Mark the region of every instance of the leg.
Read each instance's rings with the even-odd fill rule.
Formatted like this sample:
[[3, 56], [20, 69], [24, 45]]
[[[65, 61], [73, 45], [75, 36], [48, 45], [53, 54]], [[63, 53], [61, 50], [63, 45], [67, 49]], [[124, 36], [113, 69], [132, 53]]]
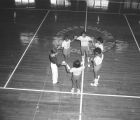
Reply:
[[70, 58], [70, 48], [66, 49], [64, 49], [63, 52], [64, 57], [66, 60], [69, 56]]
[[102, 65], [101, 63], [100, 65], [96, 66], [95, 65], [93, 70], [94, 76], [94, 81], [93, 79], [94, 83], [91, 83], [91, 86], [98, 86], [98, 82], [100, 77], [99, 73]]
[[94, 86], [97, 86], [98, 84], [99, 79], [98, 78], [98, 73], [99, 71], [94, 70], [95, 77], [94, 80]]
[[68, 48], [67, 51], [67, 57], [70, 57], [71, 48]]
[[91, 82], [91, 86], [97, 86], [98, 84], [98, 77], [96, 76], [98, 76], [95, 70], [93, 69], [94, 78], [92, 84]]
[[72, 76], [72, 80], [71, 78], [72, 82], [72, 87], [71, 92], [74, 93], [74, 89], [76, 88], [76, 81], [73, 75]]
[[51, 63], [52, 76], [53, 85], [54, 83], [55, 85], [58, 81], [58, 68], [56, 64]]
[[80, 94], [80, 80], [81, 76], [79, 75], [80, 76], [75, 76], [75, 83], [77, 91], [77, 94]]
[[81, 48], [81, 53], [82, 59], [85, 53], [85, 49], [82, 45]]
[[77, 89], [80, 89], [80, 79], [78, 80], [76, 80], [76, 85]]
[[85, 50], [86, 58], [87, 56], [88, 67], [90, 67], [90, 62], [89, 51], [89, 47], [86, 47]]
[[63, 49], [63, 54], [65, 60], [67, 56], [66, 52], [66, 49]]
[[72, 83], [72, 88], [74, 88], [74, 80], [73, 75], [71, 79]]
[[77, 90], [77, 94], [80, 94], [80, 79], [78, 80], [76, 80]]

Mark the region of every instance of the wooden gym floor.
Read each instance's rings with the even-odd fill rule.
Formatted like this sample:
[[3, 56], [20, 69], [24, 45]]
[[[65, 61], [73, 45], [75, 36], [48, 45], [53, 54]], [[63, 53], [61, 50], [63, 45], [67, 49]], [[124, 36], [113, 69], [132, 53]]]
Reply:
[[[140, 50], [139, 46], [140, 42], [140, 23], [139, 25], [140, 16], [130, 15], [92, 13], [65, 11], [34, 11], [16, 10], [16, 18], [13, 18], [13, 14], [10, 10], [5, 10], [4, 13], [0, 19], [0, 119], [3, 120], [139, 120], [140, 118]], [[55, 85], [52, 85], [51, 74], [49, 71], [49, 61], [48, 56], [49, 52], [52, 48], [52, 42], [55, 37], [61, 37], [67, 34], [71, 37], [78, 35], [84, 30], [86, 30], [88, 35], [95, 37], [101, 36], [106, 39], [103, 66], [101, 72], [101, 76], [98, 87], [91, 87], [90, 84], [93, 74], [91, 68], [86, 68], [84, 72], [84, 78], [81, 82], [83, 85], [81, 95], [72, 94], [70, 93], [71, 87], [70, 75], [66, 73], [63, 67], [59, 68], [59, 84]], [[76, 59], [80, 59], [79, 48], [79, 42], [75, 41], [72, 44], [72, 50], [70, 59], [67, 61], [71, 64]], [[63, 59], [61, 53], [58, 56], [60, 63]], [[115, 41], [115, 46], [111, 46], [110, 42]]]

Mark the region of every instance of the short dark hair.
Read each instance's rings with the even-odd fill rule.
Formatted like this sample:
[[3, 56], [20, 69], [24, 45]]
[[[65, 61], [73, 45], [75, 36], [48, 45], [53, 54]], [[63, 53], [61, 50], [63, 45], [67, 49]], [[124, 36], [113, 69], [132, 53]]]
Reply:
[[81, 66], [81, 62], [79, 60], [75, 60], [73, 63], [73, 67], [78, 68]]
[[84, 32], [83, 30], [81, 33], [82, 36], [82, 34], [86, 34], [85, 30]]
[[56, 53], [56, 51], [57, 50], [53, 49], [50, 51], [52, 54]]
[[64, 37], [64, 41], [65, 40], [69, 38], [69, 35], [65, 35]]
[[101, 54], [102, 52], [102, 50], [98, 47], [94, 49], [94, 54]]
[[98, 41], [101, 43], [103, 43], [103, 38], [102, 37], [98, 37], [97, 40]]

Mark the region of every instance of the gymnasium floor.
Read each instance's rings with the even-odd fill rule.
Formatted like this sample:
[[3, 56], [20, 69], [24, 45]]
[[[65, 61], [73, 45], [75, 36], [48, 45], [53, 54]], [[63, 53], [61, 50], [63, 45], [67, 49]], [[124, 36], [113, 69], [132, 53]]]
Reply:
[[[26, 10], [28, 11], [17, 10], [15, 19], [11, 16], [5, 16], [0, 19], [0, 73], [0, 120], [139, 120], [140, 118], [140, 47], [139, 49], [140, 41], [140, 24], [137, 22], [140, 20], [140, 16], [130, 15], [92, 13], [65, 11], [34, 11]], [[83, 78], [81, 81], [82, 94], [78, 95], [70, 93], [71, 87], [70, 75], [66, 73], [63, 67], [59, 68], [59, 84], [55, 85], [52, 85], [51, 76], [49, 69], [49, 63], [48, 54], [52, 47], [52, 42], [55, 37], [63, 36], [67, 34], [72, 38], [75, 35], [79, 35], [84, 30], [86, 30], [88, 35], [95, 37], [102, 36], [105, 40], [105, 48], [103, 66], [101, 72], [101, 76], [98, 87], [91, 87], [90, 84], [93, 74], [91, 68], [86, 68], [84, 72]], [[75, 59], [81, 59], [79, 53], [80, 47], [78, 41], [73, 41], [72, 46], [71, 56], [68, 61], [70, 66]], [[58, 55], [59, 63], [63, 60], [61, 53]], [[115, 41], [115, 45], [112, 45], [113, 41]], [[12, 12], [7, 10], [5, 13]], [[99, 19], [99, 23], [97, 24], [98, 19]]]

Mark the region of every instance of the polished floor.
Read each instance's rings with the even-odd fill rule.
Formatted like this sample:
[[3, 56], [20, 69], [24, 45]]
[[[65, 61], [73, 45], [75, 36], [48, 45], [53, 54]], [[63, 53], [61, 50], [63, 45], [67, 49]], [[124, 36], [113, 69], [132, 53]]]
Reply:
[[[139, 46], [140, 42], [140, 23], [139, 25], [140, 16], [130, 15], [92, 13], [65, 11], [53, 11], [49, 10], [43, 11], [17, 10], [15, 18], [13, 15], [14, 11], [5, 10], [0, 20], [0, 119], [3, 120], [76, 120], [140, 120], [140, 50]], [[70, 93], [71, 85], [70, 74], [67, 74], [64, 67], [59, 67], [59, 84], [55, 85], [52, 84], [51, 73], [49, 70], [49, 61], [48, 54], [52, 47], [52, 42], [55, 37], [62, 37], [67, 34], [72, 38], [74, 36], [79, 34], [84, 30], [86, 30], [88, 35], [95, 38], [100, 36], [104, 38], [105, 42], [105, 48], [103, 66], [101, 72], [101, 76], [98, 87], [91, 87], [90, 84], [93, 78], [92, 68], [85, 68], [84, 75], [84, 79], [80, 82], [84, 84], [81, 86], [82, 94], [78, 95]], [[72, 62], [76, 59], [82, 59], [79, 52], [80, 48], [80, 45], [78, 41], [74, 41], [71, 46], [72, 47], [71, 56], [68, 60], [68, 62], [72, 67]], [[60, 50], [58, 57], [60, 63], [63, 59], [63, 57]]]

